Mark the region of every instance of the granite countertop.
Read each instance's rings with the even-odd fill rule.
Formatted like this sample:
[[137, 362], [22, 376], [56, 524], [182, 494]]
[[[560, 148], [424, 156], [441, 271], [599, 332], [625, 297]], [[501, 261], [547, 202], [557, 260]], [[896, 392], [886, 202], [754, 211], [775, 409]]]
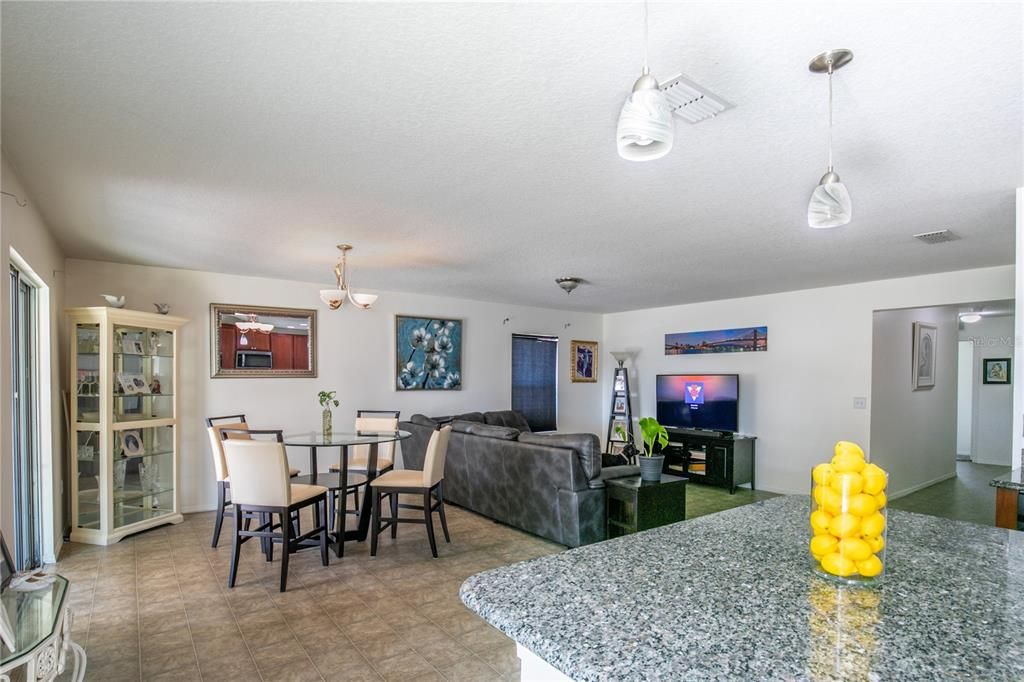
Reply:
[[840, 587], [811, 573], [807, 552], [809, 500], [805, 495], [778, 498], [478, 574], [465, 581], [460, 592], [464, 604], [545, 661], [575, 680], [855, 680], [1024, 679], [1024, 533], [890, 510], [886, 578], [877, 588]]
[[1016, 469], [995, 479], [990, 482], [990, 486], [1024, 491], [1024, 469]]

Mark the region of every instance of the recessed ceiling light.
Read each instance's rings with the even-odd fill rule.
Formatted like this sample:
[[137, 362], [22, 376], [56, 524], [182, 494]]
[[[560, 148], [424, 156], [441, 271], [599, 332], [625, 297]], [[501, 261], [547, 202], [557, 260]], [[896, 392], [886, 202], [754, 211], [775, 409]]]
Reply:
[[960, 321], [968, 324], [972, 324], [977, 322], [982, 319], [982, 315], [975, 313], [966, 314], [960, 315]]

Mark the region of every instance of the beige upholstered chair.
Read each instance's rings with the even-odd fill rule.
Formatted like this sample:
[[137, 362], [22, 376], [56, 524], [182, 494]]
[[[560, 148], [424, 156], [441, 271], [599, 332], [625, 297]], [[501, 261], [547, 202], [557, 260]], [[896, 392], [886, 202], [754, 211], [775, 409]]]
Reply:
[[[358, 410], [355, 425], [356, 432], [391, 432], [398, 431], [400, 411], [370, 410]], [[348, 461], [348, 468], [350, 472], [364, 473], [368, 472], [370, 445], [357, 445], [352, 448]], [[394, 468], [396, 442], [379, 443], [376, 465], [376, 473], [386, 473]], [[354, 499], [354, 509], [359, 510], [359, 488], [354, 488], [350, 491]], [[340, 465], [333, 464], [328, 467], [331, 472], [340, 472]], [[345, 510], [339, 510], [339, 514], [343, 514]]]
[[[233, 515], [226, 509], [232, 503], [228, 498], [228, 492], [230, 484], [222, 443], [221, 431], [227, 429], [233, 430], [232, 438], [247, 439], [247, 434], [241, 432], [249, 428], [244, 414], [210, 417], [205, 420], [209, 437], [217, 484], [217, 502], [215, 526], [211, 546], [216, 548], [218, 544], [224, 517]], [[290, 476], [294, 477], [300, 473], [298, 468], [289, 468]]]
[[[370, 481], [372, 501], [371, 556], [375, 556], [379, 534], [390, 527], [392, 539], [397, 537], [397, 523], [425, 523], [432, 555], [438, 557], [431, 513], [437, 511], [440, 519], [446, 542], [450, 542], [444, 508], [442, 487], [445, 462], [451, 429], [451, 421], [437, 424], [427, 446], [423, 470], [393, 470]], [[400, 504], [398, 495], [403, 494], [422, 494], [423, 506]], [[424, 519], [408, 518], [399, 518], [399, 508], [423, 509]], [[384, 519], [385, 525], [381, 525], [381, 503], [384, 496], [390, 497], [391, 517]]]
[[[282, 544], [282, 561], [280, 583], [280, 592], [286, 591], [289, 555], [298, 549], [301, 542], [318, 536], [322, 565], [328, 566], [327, 537], [327, 487], [313, 485], [291, 484], [287, 457], [280, 430], [235, 430], [221, 429], [222, 442], [228, 471], [231, 477], [232, 500], [235, 507], [232, 558], [228, 586], [233, 587], [236, 580], [241, 545], [253, 536], [267, 542], [267, 560], [272, 561], [273, 542], [278, 541]], [[313, 506], [314, 528], [303, 534], [293, 533], [292, 515], [309, 506]], [[262, 523], [253, 530], [243, 527], [243, 517], [250, 518], [259, 517]], [[234, 438], [234, 434], [245, 434], [249, 438]], [[272, 436], [274, 440], [263, 440], [259, 436]]]

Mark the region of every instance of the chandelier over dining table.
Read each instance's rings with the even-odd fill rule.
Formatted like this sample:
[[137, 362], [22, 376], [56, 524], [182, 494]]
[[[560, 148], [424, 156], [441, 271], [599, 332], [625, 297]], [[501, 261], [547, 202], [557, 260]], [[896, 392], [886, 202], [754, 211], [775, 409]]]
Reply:
[[334, 269], [336, 281], [336, 288], [320, 290], [320, 299], [332, 310], [339, 310], [348, 299], [355, 307], [362, 309], [370, 309], [377, 299], [378, 295], [353, 292], [348, 285], [347, 276], [347, 254], [353, 247], [348, 244], [338, 244], [337, 249], [341, 252]]

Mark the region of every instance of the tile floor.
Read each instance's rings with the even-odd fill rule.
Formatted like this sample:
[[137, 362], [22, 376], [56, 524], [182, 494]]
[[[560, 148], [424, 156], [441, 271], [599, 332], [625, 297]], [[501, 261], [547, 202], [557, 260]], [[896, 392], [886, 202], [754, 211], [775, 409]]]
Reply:
[[976, 464], [968, 461], [957, 461], [957, 477], [931, 486], [906, 496], [890, 501], [891, 508], [898, 509], [990, 526], [994, 525], [995, 505], [995, 489], [989, 486], [989, 482], [994, 478], [1009, 471], [1009, 467], [992, 465]]
[[[254, 540], [244, 545], [238, 583], [233, 590], [226, 586], [231, 543], [226, 529], [218, 549], [210, 548], [213, 514], [190, 514], [182, 524], [153, 529], [106, 548], [67, 543], [55, 568], [72, 582], [70, 601], [75, 613], [73, 639], [85, 647], [89, 658], [87, 680], [110, 682], [149, 680], [346, 680], [517, 680], [519, 667], [513, 642], [463, 606], [457, 592], [464, 578], [490, 568], [561, 551], [563, 547], [491, 521], [460, 508], [447, 507], [453, 543], [445, 545], [438, 529], [440, 559], [432, 560], [422, 526], [401, 526], [398, 541], [382, 538], [377, 558], [370, 558], [367, 543], [348, 543], [345, 557], [322, 568], [316, 551], [292, 555], [288, 592], [278, 593], [279, 560], [266, 564]], [[773, 496], [743, 489], [731, 496], [727, 491], [693, 485], [688, 488], [687, 519]]]

